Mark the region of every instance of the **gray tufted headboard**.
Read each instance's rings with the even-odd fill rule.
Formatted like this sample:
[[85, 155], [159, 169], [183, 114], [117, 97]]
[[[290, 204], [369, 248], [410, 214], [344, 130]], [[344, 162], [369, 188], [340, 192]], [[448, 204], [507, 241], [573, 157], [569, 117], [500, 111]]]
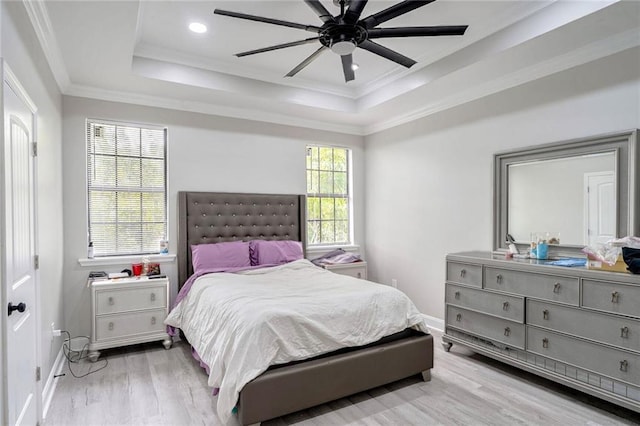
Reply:
[[258, 239], [277, 240], [293, 240], [302, 242], [304, 251], [306, 244], [306, 211], [305, 195], [287, 194], [262, 194], [199, 192], [178, 192], [178, 245], [177, 252], [179, 287], [181, 287], [193, 272], [191, 253], [191, 245], [198, 244]]

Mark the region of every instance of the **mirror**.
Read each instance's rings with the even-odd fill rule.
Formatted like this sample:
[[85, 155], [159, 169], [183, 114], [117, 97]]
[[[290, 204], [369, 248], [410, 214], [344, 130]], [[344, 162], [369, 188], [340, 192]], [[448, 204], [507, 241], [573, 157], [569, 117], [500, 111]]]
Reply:
[[552, 255], [575, 255], [585, 246], [628, 235], [638, 235], [638, 210], [637, 206], [639, 186], [634, 180], [639, 155], [636, 148], [637, 130], [545, 145], [496, 154], [494, 160], [495, 201], [494, 212], [494, 249], [507, 249], [506, 236], [508, 232], [522, 251], [528, 248], [533, 234], [548, 233], [559, 244], [551, 245]]

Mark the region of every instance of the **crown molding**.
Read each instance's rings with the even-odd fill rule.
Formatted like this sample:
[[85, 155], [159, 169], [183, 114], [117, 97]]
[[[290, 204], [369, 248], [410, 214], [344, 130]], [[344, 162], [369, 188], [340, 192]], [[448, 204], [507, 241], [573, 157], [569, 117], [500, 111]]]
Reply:
[[59, 89], [63, 93], [71, 84], [69, 75], [62, 59], [61, 51], [51, 25], [50, 19], [44, 1], [26, 0], [22, 0], [29, 18], [54, 77]]
[[107, 101], [125, 103], [167, 109], [207, 114], [211, 115], [290, 126], [300, 127], [332, 132], [361, 136], [365, 135], [361, 126], [339, 124], [317, 120], [306, 119], [283, 114], [269, 112], [256, 109], [227, 107], [209, 103], [174, 99], [128, 92], [116, 91], [72, 84], [63, 94], [65, 95]]
[[632, 29], [598, 41], [555, 57], [546, 61], [534, 64], [511, 73], [503, 75], [498, 78], [474, 86], [466, 90], [454, 94], [444, 99], [395, 117], [392, 119], [365, 126], [364, 134], [368, 135], [376, 133], [437, 113], [450, 109], [475, 100], [513, 88], [544, 77], [618, 53], [628, 49], [640, 46], [640, 40], [636, 29]]

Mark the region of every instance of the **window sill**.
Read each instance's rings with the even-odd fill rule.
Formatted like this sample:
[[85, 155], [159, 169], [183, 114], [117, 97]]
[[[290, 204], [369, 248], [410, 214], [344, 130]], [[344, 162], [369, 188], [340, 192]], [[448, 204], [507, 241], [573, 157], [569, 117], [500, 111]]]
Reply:
[[78, 259], [78, 263], [82, 266], [101, 266], [130, 264], [135, 263], [141, 263], [143, 258], [147, 257], [151, 263], [173, 263], [176, 258], [176, 254], [153, 254], [151, 255], [139, 255], [117, 256], [99, 257], [90, 259], [88, 258], [82, 258]]
[[337, 249], [340, 248], [347, 252], [358, 253], [360, 252], [360, 245], [318, 245], [316, 246], [307, 246], [306, 251], [307, 257], [312, 258], [318, 257]]

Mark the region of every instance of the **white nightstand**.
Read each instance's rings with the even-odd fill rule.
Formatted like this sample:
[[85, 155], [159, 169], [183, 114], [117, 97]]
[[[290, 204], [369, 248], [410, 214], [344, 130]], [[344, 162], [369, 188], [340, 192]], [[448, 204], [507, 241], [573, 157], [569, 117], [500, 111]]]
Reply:
[[363, 279], [367, 279], [367, 263], [364, 261], [358, 262], [343, 264], [332, 264], [322, 266], [326, 269], [339, 274], [346, 275], [354, 277]]
[[132, 277], [118, 279], [93, 281], [90, 285], [91, 291], [91, 339], [89, 347], [89, 357], [91, 361], [96, 361], [100, 354], [99, 349], [109, 348], [158, 340], [162, 340], [164, 347], [168, 350], [172, 344], [172, 338], [166, 333], [166, 326], [163, 322], [168, 314], [169, 288], [169, 281], [167, 277], [152, 279], [145, 277]]

